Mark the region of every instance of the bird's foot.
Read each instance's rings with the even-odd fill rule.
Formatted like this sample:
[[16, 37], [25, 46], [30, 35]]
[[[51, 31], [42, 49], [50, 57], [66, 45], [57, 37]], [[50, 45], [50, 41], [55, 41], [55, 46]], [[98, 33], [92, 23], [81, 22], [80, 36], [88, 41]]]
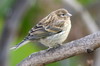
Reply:
[[57, 45], [53, 47], [48, 47], [50, 48], [46, 50], [48, 51], [53, 51], [57, 49], [57, 48], [61, 46], [61, 44], [57, 44]]

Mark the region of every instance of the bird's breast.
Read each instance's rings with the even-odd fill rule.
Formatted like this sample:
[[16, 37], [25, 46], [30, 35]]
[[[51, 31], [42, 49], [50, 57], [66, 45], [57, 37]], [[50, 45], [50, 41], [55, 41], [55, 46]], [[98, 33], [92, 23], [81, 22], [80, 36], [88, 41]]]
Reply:
[[71, 25], [70, 23], [69, 25], [67, 25], [66, 29], [63, 31], [57, 34], [47, 37], [44, 39], [40, 39], [40, 43], [44, 44], [45, 46], [52, 47], [58, 44], [62, 44], [66, 39], [70, 31]]

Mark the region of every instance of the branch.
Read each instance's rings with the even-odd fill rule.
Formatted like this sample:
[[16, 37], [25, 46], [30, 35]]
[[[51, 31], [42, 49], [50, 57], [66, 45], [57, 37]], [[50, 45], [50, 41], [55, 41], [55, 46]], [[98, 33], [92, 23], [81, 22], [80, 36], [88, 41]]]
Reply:
[[[92, 6], [91, 5], [89, 5], [90, 8], [87, 8], [83, 6], [77, 0], [62, 0], [65, 5], [65, 6], [68, 9], [69, 8], [70, 12], [72, 12], [73, 15], [78, 14], [76, 16], [74, 16], [74, 19], [75, 19], [75, 17], [77, 17], [77, 16], [81, 16], [82, 19], [81, 20], [80, 22], [83, 22], [84, 25], [85, 25], [85, 27], [88, 30], [89, 33], [93, 33], [99, 31], [99, 26], [96, 24], [97, 22], [96, 23], [92, 16], [91, 16], [91, 14], [93, 15], [93, 13], [90, 14], [88, 11], [89, 10], [93, 12], [96, 11], [94, 14], [99, 13], [97, 9], [100, 9], [100, 7], [97, 7], [97, 6], [100, 6], [99, 4], [100, 4], [100, 2], [97, 1], [95, 1], [96, 3], [92, 3]], [[89, 64], [90, 66], [93, 66], [94, 65], [94, 66], [99, 66], [100, 65], [99, 59], [100, 60], [100, 57], [99, 57], [100, 56], [100, 50], [98, 50], [95, 52], [95, 55], [93, 54], [91, 56], [87, 57], [87, 60], [89, 60], [90, 61], [94, 59], [94, 61], [90, 63], [86, 62], [86, 64]], [[96, 21], [99, 21], [99, 20], [97, 20], [98, 17], [96, 17]], [[76, 18], [78, 21], [79, 19]], [[91, 60], [90, 60], [91, 57]], [[95, 8], [93, 9], [93, 8]], [[89, 9], [87, 10], [87, 9]], [[96, 5], [96, 6], [95, 6]], [[97, 16], [97, 15], [96, 15]], [[92, 29], [91, 29], [92, 28]], [[95, 58], [95, 59], [94, 58]]]
[[53, 48], [48, 51], [48, 50], [49, 49], [45, 50], [31, 54], [30, 56], [25, 59], [20, 63], [19, 62], [18, 66], [43, 66], [43, 65], [58, 61], [69, 58], [70, 57], [80, 54], [90, 52], [100, 47], [100, 31], [96, 33], [94, 33], [92, 34], [77, 40], [72, 41], [68, 43], [66, 43], [63, 45], [59, 47], [54, 49], [55, 48]]

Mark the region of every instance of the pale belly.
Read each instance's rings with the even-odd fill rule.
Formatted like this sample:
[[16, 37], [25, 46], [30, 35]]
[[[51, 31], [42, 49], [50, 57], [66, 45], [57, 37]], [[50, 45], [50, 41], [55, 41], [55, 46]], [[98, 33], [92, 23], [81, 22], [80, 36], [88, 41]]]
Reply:
[[58, 44], [62, 44], [67, 38], [70, 31], [71, 26], [69, 26], [69, 29], [68, 27], [66, 31], [62, 31], [61, 33], [53, 35], [44, 39], [41, 39], [40, 42], [41, 43], [46, 46], [49, 47], [53, 47], [57, 45]]

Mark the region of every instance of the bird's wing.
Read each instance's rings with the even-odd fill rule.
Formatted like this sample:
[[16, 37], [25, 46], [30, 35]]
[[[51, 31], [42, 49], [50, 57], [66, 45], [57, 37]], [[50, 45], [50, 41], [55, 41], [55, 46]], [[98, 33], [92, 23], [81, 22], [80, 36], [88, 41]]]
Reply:
[[30, 40], [36, 40], [50, 36], [58, 33], [62, 31], [63, 30], [54, 26], [47, 26], [41, 25], [37, 25], [29, 31], [29, 35], [26, 37]]
[[43, 24], [42, 26], [39, 22], [37, 25], [30, 30], [28, 35], [25, 37], [23, 41], [18, 44], [14, 47], [13, 47], [9, 50], [16, 49], [22, 46], [31, 40], [33, 41], [34, 40], [38, 40], [42, 38], [45, 38], [49, 36], [57, 34], [63, 31], [62, 30], [60, 27], [57, 26], [60, 24], [54, 25], [56, 26], [51, 25], [47, 25], [47, 26]]
[[64, 25], [64, 21], [59, 20], [55, 22], [54, 22], [52, 26], [52, 24], [45, 27], [46, 29], [45, 30], [49, 32], [58, 33], [62, 31], [64, 29], [62, 28]]

